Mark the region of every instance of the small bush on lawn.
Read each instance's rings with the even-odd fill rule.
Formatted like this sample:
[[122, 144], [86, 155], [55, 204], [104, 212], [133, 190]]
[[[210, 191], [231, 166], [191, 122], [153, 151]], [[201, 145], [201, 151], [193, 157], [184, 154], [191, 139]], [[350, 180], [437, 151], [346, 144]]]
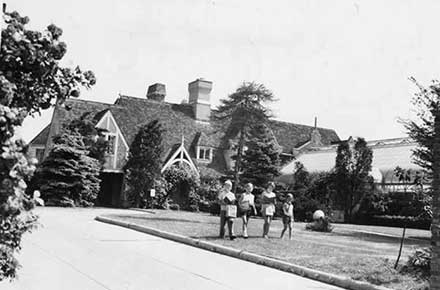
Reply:
[[324, 232], [330, 232], [333, 230], [333, 226], [330, 223], [330, 221], [328, 217], [324, 217], [326, 218], [321, 218], [310, 223], [306, 224], [305, 228], [306, 230]]
[[430, 276], [430, 268], [432, 253], [431, 248], [421, 248], [417, 249], [413, 255], [409, 256], [407, 263], [401, 268], [400, 272], [406, 274], [410, 274], [422, 279], [428, 279]]

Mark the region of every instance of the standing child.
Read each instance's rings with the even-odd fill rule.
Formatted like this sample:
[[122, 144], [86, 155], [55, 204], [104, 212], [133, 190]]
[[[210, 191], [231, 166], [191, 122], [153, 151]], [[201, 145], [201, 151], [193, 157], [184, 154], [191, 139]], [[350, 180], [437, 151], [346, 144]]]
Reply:
[[243, 238], [247, 239], [248, 238], [247, 227], [251, 213], [253, 212], [254, 215], [258, 215], [255, 207], [254, 196], [252, 193], [253, 189], [253, 187], [252, 183], [247, 183], [245, 187], [245, 191], [240, 197], [238, 201], [238, 214], [242, 219], [242, 224]]
[[267, 188], [263, 192], [261, 195], [261, 210], [264, 221], [263, 230], [263, 238], [269, 239], [267, 238], [269, 238], [268, 234], [269, 234], [271, 222], [274, 214], [275, 212], [275, 202], [276, 196], [274, 192], [275, 186], [274, 182], [269, 182]]
[[293, 212], [293, 203], [292, 205], [293, 199], [293, 195], [289, 193], [282, 207], [283, 212], [283, 216], [282, 219], [284, 227], [281, 233], [280, 239], [284, 237], [283, 236], [288, 227], [289, 230], [289, 239], [292, 240], [292, 231], [294, 219]]
[[225, 225], [228, 224], [229, 237], [232, 241], [236, 238], [233, 227], [234, 219], [235, 218], [234, 214], [229, 211], [229, 209], [233, 209], [235, 206], [235, 216], [236, 214], [236, 208], [235, 204], [236, 202], [235, 195], [231, 191], [232, 187], [232, 183], [230, 180], [226, 180], [223, 186], [218, 195], [218, 199], [220, 206], [220, 232], [219, 236], [223, 239], [225, 235]]

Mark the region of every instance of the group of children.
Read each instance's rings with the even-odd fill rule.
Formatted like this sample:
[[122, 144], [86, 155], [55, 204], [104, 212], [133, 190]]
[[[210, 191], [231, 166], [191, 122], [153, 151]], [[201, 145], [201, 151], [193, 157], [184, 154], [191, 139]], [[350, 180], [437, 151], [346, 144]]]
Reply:
[[[255, 196], [252, 194], [253, 188], [252, 182], [245, 185], [245, 192], [240, 195], [238, 199], [236, 199], [235, 194], [231, 192], [232, 186], [232, 182], [228, 179], [224, 184], [218, 195], [218, 200], [220, 204], [220, 238], [224, 238], [225, 234], [225, 226], [228, 225], [229, 237], [232, 241], [236, 238], [233, 227], [233, 222], [236, 217], [241, 217], [243, 222], [242, 227], [243, 238], [247, 239], [248, 237], [247, 227], [251, 214], [257, 215], [257, 210], [255, 206]], [[261, 207], [261, 213], [264, 219], [263, 232], [263, 238], [269, 239], [268, 235], [273, 217], [275, 213], [275, 206], [276, 196], [274, 192], [275, 186], [274, 182], [269, 182], [266, 189], [263, 192], [260, 197]], [[294, 219], [293, 212], [293, 198], [292, 194], [288, 194], [282, 208], [282, 219], [284, 227], [281, 233], [281, 239], [288, 228], [289, 231], [289, 239], [292, 239], [292, 231]]]

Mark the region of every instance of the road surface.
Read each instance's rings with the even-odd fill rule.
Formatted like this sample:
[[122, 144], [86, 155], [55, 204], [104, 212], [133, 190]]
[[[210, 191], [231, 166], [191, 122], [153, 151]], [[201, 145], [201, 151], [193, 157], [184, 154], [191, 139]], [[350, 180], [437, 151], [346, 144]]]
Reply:
[[[129, 211], [110, 209], [83, 209], [39, 208], [37, 211], [40, 216], [41, 227], [31, 234], [25, 235], [22, 252], [19, 257], [23, 267], [19, 272], [19, 279], [13, 282], [0, 282], [0, 289], [21, 290], [110, 290], [155, 289], [159, 290], [178, 289], [196, 290], [201, 289], [219, 290], [234, 289], [240, 290], [297, 289], [330, 290], [339, 288], [262, 266], [174, 242], [124, 228], [95, 221], [94, 218], [97, 214], [123, 212]], [[141, 213], [132, 211], [133, 215]]]

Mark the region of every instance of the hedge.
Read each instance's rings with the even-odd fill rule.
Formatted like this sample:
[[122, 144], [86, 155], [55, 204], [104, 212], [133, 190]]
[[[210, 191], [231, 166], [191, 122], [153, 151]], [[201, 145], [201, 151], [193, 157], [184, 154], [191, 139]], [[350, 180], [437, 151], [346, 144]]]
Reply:
[[407, 228], [411, 228], [429, 230], [431, 225], [431, 221], [430, 219], [407, 216], [404, 216], [376, 215], [374, 216], [368, 216], [358, 217], [355, 222], [356, 224], [369, 225], [382, 226], [399, 227], [403, 227], [406, 225]]

